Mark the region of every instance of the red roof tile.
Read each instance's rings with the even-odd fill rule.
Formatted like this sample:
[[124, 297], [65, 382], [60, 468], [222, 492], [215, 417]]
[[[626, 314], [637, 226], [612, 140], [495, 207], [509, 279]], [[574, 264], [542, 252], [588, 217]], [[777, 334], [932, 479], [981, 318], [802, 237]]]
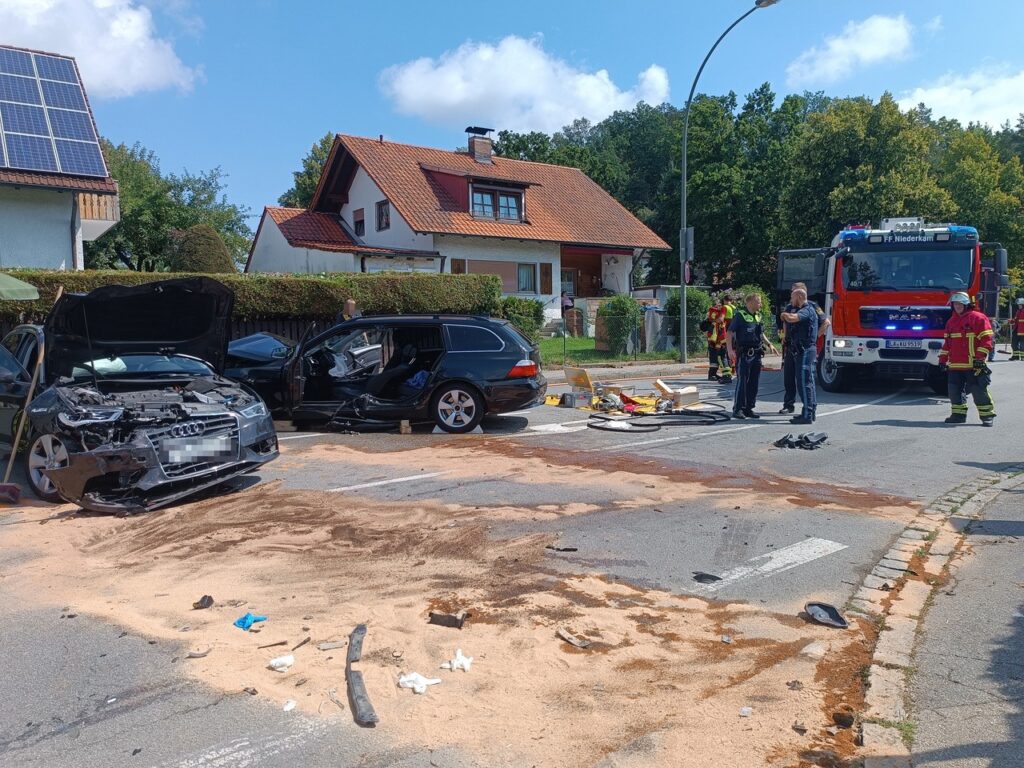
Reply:
[[[573, 244], [668, 250], [670, 246], [640, 221], [602, 188], [578, 169], [554, 165], [494, 157], [491, 164], [478, 163], [469, 154], [343, 135], [338, 135], [334, 150], [346, 149], [381, 189], [412, 229], [417, 232], [466, 235]], [[521, 223], [480, 219], [458, 204], [444, 188], [432, 178], [433, 168], [443, 172], [529, 185], [525, 195], [526, 221]], [[325, 185], [322, 181], [311, 207], [315, 207]], [[340, 155], [340, 151], [332, 151], [332, 159]]]
[[103, 194], [118, 194], [118, 185], [112, 178], [82, 177], [59, 174], [52, 174], [4, 169], [0, 169], [0, 185], [27, 186], [57, 189], [62, 189]]
[[305, 209], [273, 207], [267, 206], [264, 211], [275, 222], [290, 246], [332, 252], [379, 255], [405, 255], [429, 257], [439, 256], [438, 252], [375, 247], [359, 244], [342, 226], [338, 217], [330, 214], [309, 211]]

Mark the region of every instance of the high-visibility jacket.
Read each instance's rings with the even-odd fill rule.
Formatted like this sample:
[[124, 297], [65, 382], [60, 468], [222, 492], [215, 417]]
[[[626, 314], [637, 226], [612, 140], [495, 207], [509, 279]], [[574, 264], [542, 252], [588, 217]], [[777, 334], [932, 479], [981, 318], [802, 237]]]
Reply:
[[960, 370], [971, 369], [975, 360], [986, 361], [993, 347], [993, 331], [989, 320], [980, 310], [968, 309], [961, 316], [954, 311], [946, 325], [943, 345], [939, 355], [939, 362], [947, 364], [951, 370]]
[[1017, 312], [1014, 319], [1014, 326], [1017, 334], [1023, 336], [1024, 336], [1024, 307], [1021, 307]]
[[725, 345], [728, 326], [728, 320], [726, 306], [710, 306], [707, 315], [707, 319], [711, 324], [711, 329], [706, 334], [709, 344], [714, 345]]

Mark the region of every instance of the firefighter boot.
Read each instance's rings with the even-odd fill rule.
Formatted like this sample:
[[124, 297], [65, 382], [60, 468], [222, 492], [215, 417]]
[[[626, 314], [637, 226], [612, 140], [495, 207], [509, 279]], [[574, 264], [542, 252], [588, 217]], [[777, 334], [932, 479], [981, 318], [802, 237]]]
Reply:
[[981, 418], [981, 422], [983, 426], [988, 427], [994, 427], [994, 422], [995, 416], [986, 416]]
[[707, 377], [709, 381], [718, 381], [717, 367], [711, 367], [708, 369], [708, 373]]
[[954, 413], [945, 419], [945, 423], [950, 424], [963, 424], [967, 422], [967, 415], [959, 413]]

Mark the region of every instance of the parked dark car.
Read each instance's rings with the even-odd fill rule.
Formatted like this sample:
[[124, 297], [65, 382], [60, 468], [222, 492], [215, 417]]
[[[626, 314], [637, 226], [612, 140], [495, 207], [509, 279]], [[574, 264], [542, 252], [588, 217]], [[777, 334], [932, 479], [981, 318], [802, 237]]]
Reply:
[[47, 341], [40, 380], [43, 390], [28, 407], [30, 430], [24, 464], [29, 485], [35, 494], [47, 501], [67, 500], [92, 511], [133, 512], [158, 508], [258, 468], [278, 455], [276, 432], [267, 407], [255, 391], [222, 376], [234, 294], [227, 287], [206, 277], [153, 282], [136, 287], [106, 286], [85, 294], [66, 294], [55, 306], [44, 326], [20, 326], [5, 337], [0, 354], [0, 369], [17, 366], [7, 387], [0, 438], [10, 442], [15, 413], [24, 406], [25, 389], [40, 341]]
[[228, 346], [225, 374], [228, 378], [245, 383], [258, 393], [274, 414], [284, 414], [287, 410], [286, 389], [283, 385], [283, 363], [291, 357], [298, 342], [267, 332], [262, 332], [231, 341]]
[[[262, 333], [232, 342], [229, 349], [232, 366], [227, 373], [250, 386], [259, 388], [268, 402], [278, 403], [298, 426], [329, 422], [337, 426], [384, 425], [400, 421], [433, 422], [445, 432], [460, 433], [472, 431], [486, 415], [505, 413], [542, 404], [547, 386], [541, 370], [539, 349], [508, 322], [499, 319], [453, 315], [366, 316], [345, 322], [281, 352], [288, 343]], [[267, 352], [262, 362], [252, 359], [253, 349]], [[242, 360], [246, 349], [250, 359]]]

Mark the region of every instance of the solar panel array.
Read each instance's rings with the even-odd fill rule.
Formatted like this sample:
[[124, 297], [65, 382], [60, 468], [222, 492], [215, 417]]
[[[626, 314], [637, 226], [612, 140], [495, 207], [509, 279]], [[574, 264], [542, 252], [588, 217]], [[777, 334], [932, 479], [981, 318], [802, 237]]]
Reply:
[[75, 65], [71, 59], [0, 46], [0, 168], [84, 176], [107, 177], [107, 172], [93, 122]]

